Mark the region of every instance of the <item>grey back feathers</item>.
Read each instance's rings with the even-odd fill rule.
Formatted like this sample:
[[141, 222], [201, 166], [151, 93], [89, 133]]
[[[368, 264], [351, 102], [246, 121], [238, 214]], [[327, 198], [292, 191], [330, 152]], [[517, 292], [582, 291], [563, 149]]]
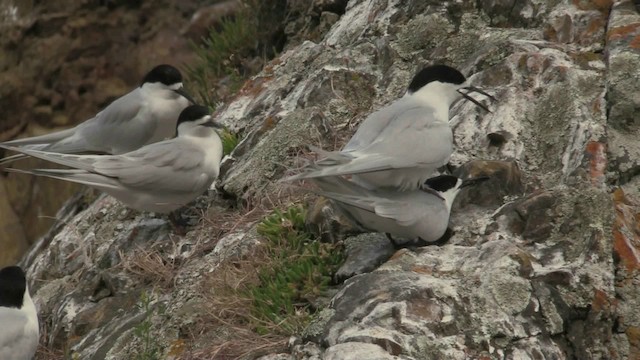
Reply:
[[26, 277], [24, 272], [19, 266], [9, 266], [0, 270], [0, 306], [19, 309], [22, 307], [26, 288]]

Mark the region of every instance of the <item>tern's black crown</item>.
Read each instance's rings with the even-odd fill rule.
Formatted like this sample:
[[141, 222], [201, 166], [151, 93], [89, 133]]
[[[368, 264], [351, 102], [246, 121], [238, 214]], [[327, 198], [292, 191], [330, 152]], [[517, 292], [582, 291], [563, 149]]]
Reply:
[[181, 74], [178, 69], [170, 65], [164, 64], [155, 67], [149, 72], [145, 76], [141, 84], [141, 86], [145, 83], [157, 83], [159, 82], [167, 86], [182, 82], [182, 78]]
[[440, 192], [444, 192], [451, 189], [455, 187], [458, 181], [457, 177], [449, 175], [440, 175], [426, 180], [425, 185], [429, 186], [430, 188]]
[[180, 114], [178, 119], [177, 124], [188, 121], [194, 121], [202, 118], [207, 115], [210, 115], [210, 111], [206, 106], [196, 105], [192, 105], [185, 108]]
[[412, 93], [417, 91], [424, 86], [434, 81], [439, 81], [445, 83], [450, 83], [458, 85], [463, 84], [466, 80], [463, 74], [451, 67], [446, 65], [433, 65], [424, 68], [415, 75], [409, 86], [408, 91]]
[[6, 267], [0, 270], [0, 306], [16, 308], [21, 309], [23, 302], [23, 297], [26, 287], [26, 278], [22, 269], [17, 266], [9, 266], [11, 267]]

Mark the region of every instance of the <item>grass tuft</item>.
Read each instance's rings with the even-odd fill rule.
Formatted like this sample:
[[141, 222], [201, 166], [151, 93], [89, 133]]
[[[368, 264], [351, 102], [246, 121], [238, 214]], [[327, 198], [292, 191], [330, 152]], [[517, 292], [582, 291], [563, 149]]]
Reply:
[[[234, 358], [251, 359], [270, 353], [286, 351], [287, 340], [292, 335], [300, 335], [321, 308], [317, 305], [329, 289], [332, 277], [345, 257], [341, 244], [321, 243], [305, 230], [306, 211], [301, 207], [293, 206], [283, 210], [275, 210], [261, 220], [257, 227], [257, 232], [263, 240], [248, 256], [240, 258], [229, 259], [209, 275], [204, 277], [201, 284], [206, 306], [202, 312], [207, 314], [193, 329], [198, 334], [207, 333], [212, 340], [207, 348], [192, 350], [181, 359], [207, 358], [218, 359]], [[221, 334], [221, 328], [227, 329]]]
[[223, 146], [223, 155], [230, 155], [232, 151], [236, 148], [240, 141], [239, 135], [228, 130], [229, 129], [225, 129], [220, 132], [220, 136]]
[[189, 86], [200, 99], [202, 103], [213, 108], [227, 96], [236, 93], [247, 78], [260, 70], [269, 58], [273, 58], [282, 48], [283, 44], [282, 36], [286, 14], [286, 0], [243, 0], [243, 6], [234, 16], [221, 19], [220, 25], [210, 28], [207, 36], [203, 37], [200, 42], [192, 42], [192, 47], [196, 55], [196, 59], [194, 63], [185, 66]]
[[244, 74], [240, 72], [237, 62], [240, 58], [240, 54], [255, 47], [254, 43], [256, 36], [257, 28], [253, 19], [245, 11], [232, 18], [223, 19], [219, 30], [212, 28], [207, 37], [203, 38], [200, 44], [192, 43], [192, 47], [197, 57], [196, 64], [186, 66], [188, 78], [195, 84], [197, 97], [199, 96], [203, 104], [215, 108], [220, 99], [213, 93], [212, 84], [224, 77], [229, 77], [228, 92], [233, 93], [238, 90], [244, 78]]
[[156, 307], [152, 306], [152, 300], [147, 292], [142, 292], [138, 306], [144, 313], [144, 318], [133, 330], [134, 336], [141, 342], [142, 346], [138, 347], [139, 352], [132, 358], [136, 360], [156, 360], [161, 358], [162, 350], [157, 338], [154, 337], [152, 333], [152, 317], [163, 312], [163, 310]]
[[258, 320], [255, 324], [257, 333], [266, 334], [274, 329], [286, 335], [293, 335], [303, 330], [310, 320], [315, 310], [310, 304], [327, 289], [333, 275], [345, 258], [339, 245], [318, 242], [305, 229], [305, 211], [300, 207], [292, 207], [284, 212], [276, 210], [258, 225], [257, 230], [268, 241], [265, 245], [267, 254], [272, 263], [268, 266], [261, 267], [258, 271], [258, 283], [246, 289], [247, 294], [253, 299], [252, 316]]

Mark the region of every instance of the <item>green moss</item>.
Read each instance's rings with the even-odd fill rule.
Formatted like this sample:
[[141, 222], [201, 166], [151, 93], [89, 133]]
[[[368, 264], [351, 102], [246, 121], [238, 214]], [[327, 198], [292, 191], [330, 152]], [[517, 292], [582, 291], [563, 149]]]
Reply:
[[229, 155], [236, 148], [241, 138], [236, 134], [232, 132], [227, 129], [225, 129], [220, 133], [220, 137], [223, 145], [223, 155]]
[[315, 240], [305, 229], [305, 210], [299, 207], [292, 207], [284, 212], [277, 210], [259, 224], [257, 230], [266, 240], [266, 251], [271, 263], [258, 269], [259, 283], [246, 289], [248, 295], [253, 301], [251, 312], [255, 322], [255, 328], [258, 333], [264, 334], [275, 331], [288, 335], [300, 333], [311, 320], [313, 314], [318, 310], [311, 307], [311, 302], [327, 289], [335, 272], [344, 259], [344, 253], [340, 246]]

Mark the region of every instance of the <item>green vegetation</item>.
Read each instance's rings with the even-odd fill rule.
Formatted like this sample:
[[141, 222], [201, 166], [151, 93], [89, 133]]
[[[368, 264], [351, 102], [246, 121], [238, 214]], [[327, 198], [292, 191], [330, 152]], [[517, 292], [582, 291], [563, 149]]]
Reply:
[[144, 312], [144, 318], [133, 330], [134, 335], [142, 344], [140, 351], [134, 357], [135, 360], [155, 360], [160, 359], [162, 352], [162, 348], [155, 337], [151, 334], [152, 326], [152, 317], [157, 314], [161, 314], [162, 310], [151, 305], [152, 300], [147, 292], [143, 292], [140, 297], [138, 308]]
[[[211, 28], [208, 35], [202, 38], [200, 43], [192, 43], [192, 47], [197, 56], [195, 63], [186, 66], [186, 71], [190, 86], [204, 104], [214, 108], [223, 97], [235, 93], [247, 78], [260, 69], [252, 68], [251, 63], [264, 64], [270, 58], [276, 55], [282, 46], [284, 20], [285, 18], [286, 0], [244, 0], [242, 9], [231, 17], [222, 19], [219, 25]], [[225, 86], [224, 91], [216, 91], [217, 83], [225, 78]]]
[[299, 333], [307, 325], [315, 311], [309, 302], [320, 296], [327, 288], [333, 275], [344, 259], [344, 253], [338, 245], [320, 242], [307, 233], [304, 226], [305, 211], [299, 207], [292, 207], [284, 212], [276, 210], [259, 224], [257, 230], [267, 240], [265, 247], [270, 263], [262, 266], [258, 269], [258, 283], [250, 286], [246, 289], [247, 294], [252, 300], [251, 316], [255, 320], [256, 331], [262, 335], [274, 331], [288, 335]]
[[233, 133], [227, 129], [225, 129], [220, 133], [220, 137], [223, 145], [223, 154], [228, 155], [236, 148], [240, 140], [240, 138], [237, 134]]
[[191, 44], [197, 56], [196, 64], [186, 67], [188, 78], [195, 84], [197, 96], [199, 96], [203, 104], [214, 108], [219, 100], [211, 91], [212, 86], [218, 79], [228, 76], [230, 80], [229, 92], [233, 93], [238, 90], [246, 74], [241, 74], [237, 64], [242, 54], [255, 47], [255, 42], [257, 29], [255, 21], [246, 11], [232, 19], [223, 19], [220, 30], [214, 28], [210, 29], [209, 35], [203, 39], [201, 44]]

